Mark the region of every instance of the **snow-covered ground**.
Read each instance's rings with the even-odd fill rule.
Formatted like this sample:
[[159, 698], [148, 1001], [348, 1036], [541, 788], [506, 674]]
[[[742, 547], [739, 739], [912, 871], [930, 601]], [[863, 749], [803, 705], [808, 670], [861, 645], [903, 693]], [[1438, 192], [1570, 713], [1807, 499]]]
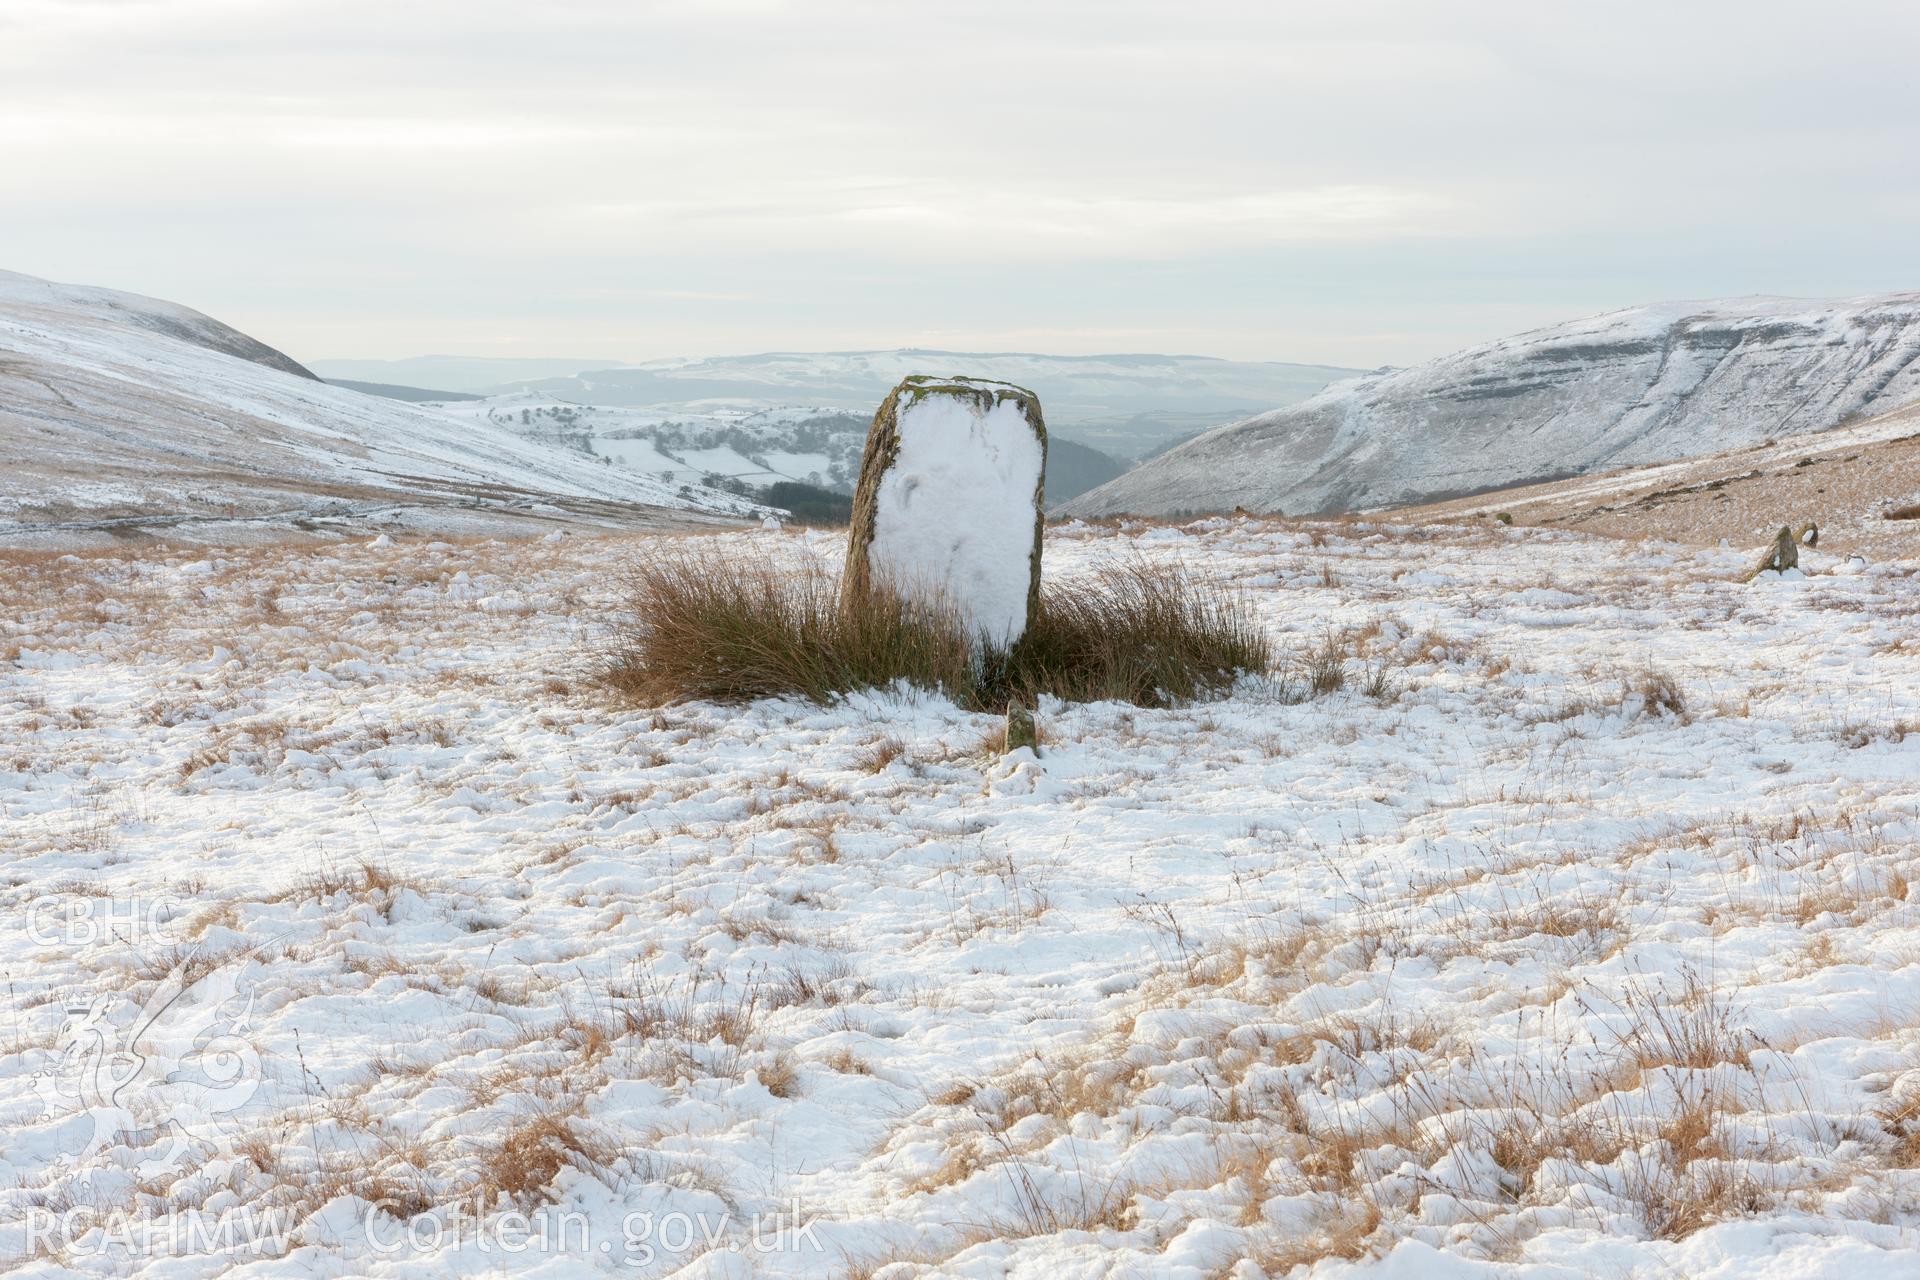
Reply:
[[[1237, 583], [1292, 649], [1345, 654], [1347, 687], [1298, 701], [1298, 682], [1251, 682], [1225, 701], [1178, 710], [1043, 705], [1041, 758], [991, 756], [992, 720], [927, 696], [642, 710], [609, 705], [581, 675], [619, 607], [619, 565], [643, 537], [100, 554], [0, 559], [0, 824], [8, 1013], [0, 1024], [0, 1256], [21, 1276], [861, 1275], [1250, 1277], [1308, 1263], [1326, 1277], [1908, 1277], [1920, 1226], [1920, 600], [1911, 562], [1842, 575], [1816, 550], [1806, 578], [1736, 585], [1752, 555], [1534, 531], [1215, 522], [1049, 531], [1049, 575], [1134, 553]], [[833, 538], [760, 532], [717, 535], [740, 553], [839, 557]]]

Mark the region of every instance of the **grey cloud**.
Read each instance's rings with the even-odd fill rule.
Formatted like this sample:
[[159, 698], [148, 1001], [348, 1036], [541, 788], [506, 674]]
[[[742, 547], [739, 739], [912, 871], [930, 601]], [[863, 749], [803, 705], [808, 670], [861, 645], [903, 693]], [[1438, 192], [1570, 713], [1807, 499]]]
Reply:
[[1727, 292], [1847, 293], [1915, 285], [1920, 112], [1908, 66], [1920, 19], [1909, 5], [1744, 3], [1663, 5], [1143, 3], [1136, 0], [589, 4], [11, 0], [0, 55], [0, 239], [5, 267], [177, 296], [307, 356], [576, 351], [630, 358], [774, 348], [922, 343], [1197, 349], [1227, 355], [1367, 364], [1416, 359], [1511, 327], [1650, 299]]

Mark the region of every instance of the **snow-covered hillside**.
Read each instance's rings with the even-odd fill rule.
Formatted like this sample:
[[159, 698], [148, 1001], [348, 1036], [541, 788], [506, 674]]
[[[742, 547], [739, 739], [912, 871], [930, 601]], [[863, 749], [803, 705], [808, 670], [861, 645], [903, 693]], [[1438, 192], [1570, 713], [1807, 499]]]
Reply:
[[682, 414], [703, 412], [711, 400], [754, 409], [801, 404], [870, 414], [889, 391], [906, 375], [964, 375], [1014, 383], [1039, 394], [1052, 433], [1062, 433], [1119, 458], [1132, 458], [1244, 414], [1299, 401], [1357, 370], [1336, 367], [1147, 354], [1079, 356], [904, 350], [800, 353], [661, 360], [617, 368], [586, 369], [571, 376], [527, 378], [505, 359], [496, 386], [476, 385], [482, 362], [432, 358], [388, 362], [335, 360], [314, 362], [321, 375], [461, 390], [526, 390], [569, 402], [649, 407]]
[[690, 498], [658, 480], [478, 423], [327, 385], [282, 354], [206, 316], [175, 304], [108, 290], [63, 285], [0, 272], [0, 538], [15, 540], [104, 527], [145, 527], [211, 518], [279, 522], [375, 513], [414, 526], [466, 519], [460, 509], [593, 509], [599, 519], [620, 519], [623, 507], [685, 508], [744, 513], [751, 508], [730, 496], [703, 491]]
[[1544, 525], [1634, 539], [1654, 537], [1702, 545], [1762, 546], [1784, 525], [1817, 524], [1819, 548], [1829, 553], [1859, 553], [1870, 559], [1920, 558], [1920, 403], [1830, 430], [1673, 462], [1622, 469], [1399, 510], [1394, 517], [1425, 523], [1497, 518], [1519, 525]]
[[[520, 392], [474, 400], [436, 403], [433, 408], [453, 416], [478, 420], [542, 442], [635, 470], [681, 492], [722, 480], [759, 490], [783, 480], [796, 481], [850, 495], [856, 483], [873, 407], [856, 410], [820, 406], [766, 405], [757, 401], [707, 401], [666, 408], [574, 403], [539, 392]], [[1075, 496], [1121, 473], [1125, 467], [1110, 455], [1055, 434], [1050, 441], [1046, 486], [1049, 504]]]
[[1077, 514], [1247, 510], [1307, 513], [1388, 507], [1627, 465], [1671, 460], [1824, 429], [1860, 415], [1890, 410], [1920, 397], [1920, 294], [1895, 294], [1836, 301], [1759, 298], [1640, 307], [1527, 333], [1409, 368], [1338, 383], [1308, 401], [1212, 431], [1067, 504]]
[[872, 414], [822, 407], [711, 403], [696, 409], [656, 409], [621, 405], [573, 403], [543, 393], [529, 392], [434, 404], [435, 410], [629, 468], [671, 487], [700, 486], [707, 477], [721, 477], [757, 487], [785, 479], [851, 492]]

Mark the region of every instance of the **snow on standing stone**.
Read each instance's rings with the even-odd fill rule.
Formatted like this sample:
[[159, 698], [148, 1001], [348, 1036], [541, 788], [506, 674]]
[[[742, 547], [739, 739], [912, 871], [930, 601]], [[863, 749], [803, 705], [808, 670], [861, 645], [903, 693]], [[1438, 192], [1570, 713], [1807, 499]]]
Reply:
[[1009, 646], [1022, 636], [1038, 603], [1046, 434], [1038, 399], [1032, 392], [1010, 384], [972, 378], [912, 376], [900, 383], [880, 406], [868, 435], [855, 497], [845, 587], [851, 597], [882, 581], [902, 591], [940, 595], [952, 603], [975, 629], [995, 645]]

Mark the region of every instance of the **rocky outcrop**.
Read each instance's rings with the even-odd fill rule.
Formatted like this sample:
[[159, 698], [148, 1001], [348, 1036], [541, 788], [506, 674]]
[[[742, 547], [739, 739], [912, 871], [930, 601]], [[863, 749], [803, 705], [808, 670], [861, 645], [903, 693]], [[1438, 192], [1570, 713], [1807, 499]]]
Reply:
[[1679, 459], [1814, 431], [1920, 400], [1920, 294], [1896, 294], [1835, 302], [1759, 299], [1646, 306], [1528, 333], [1412, 367], [1337, 383], [1310, 400], [1211, 431], [1060, 507], [1065, 514], [1171, 514], [1246, 509], [1300, 515], [1409, 505], [1630, 465]]

